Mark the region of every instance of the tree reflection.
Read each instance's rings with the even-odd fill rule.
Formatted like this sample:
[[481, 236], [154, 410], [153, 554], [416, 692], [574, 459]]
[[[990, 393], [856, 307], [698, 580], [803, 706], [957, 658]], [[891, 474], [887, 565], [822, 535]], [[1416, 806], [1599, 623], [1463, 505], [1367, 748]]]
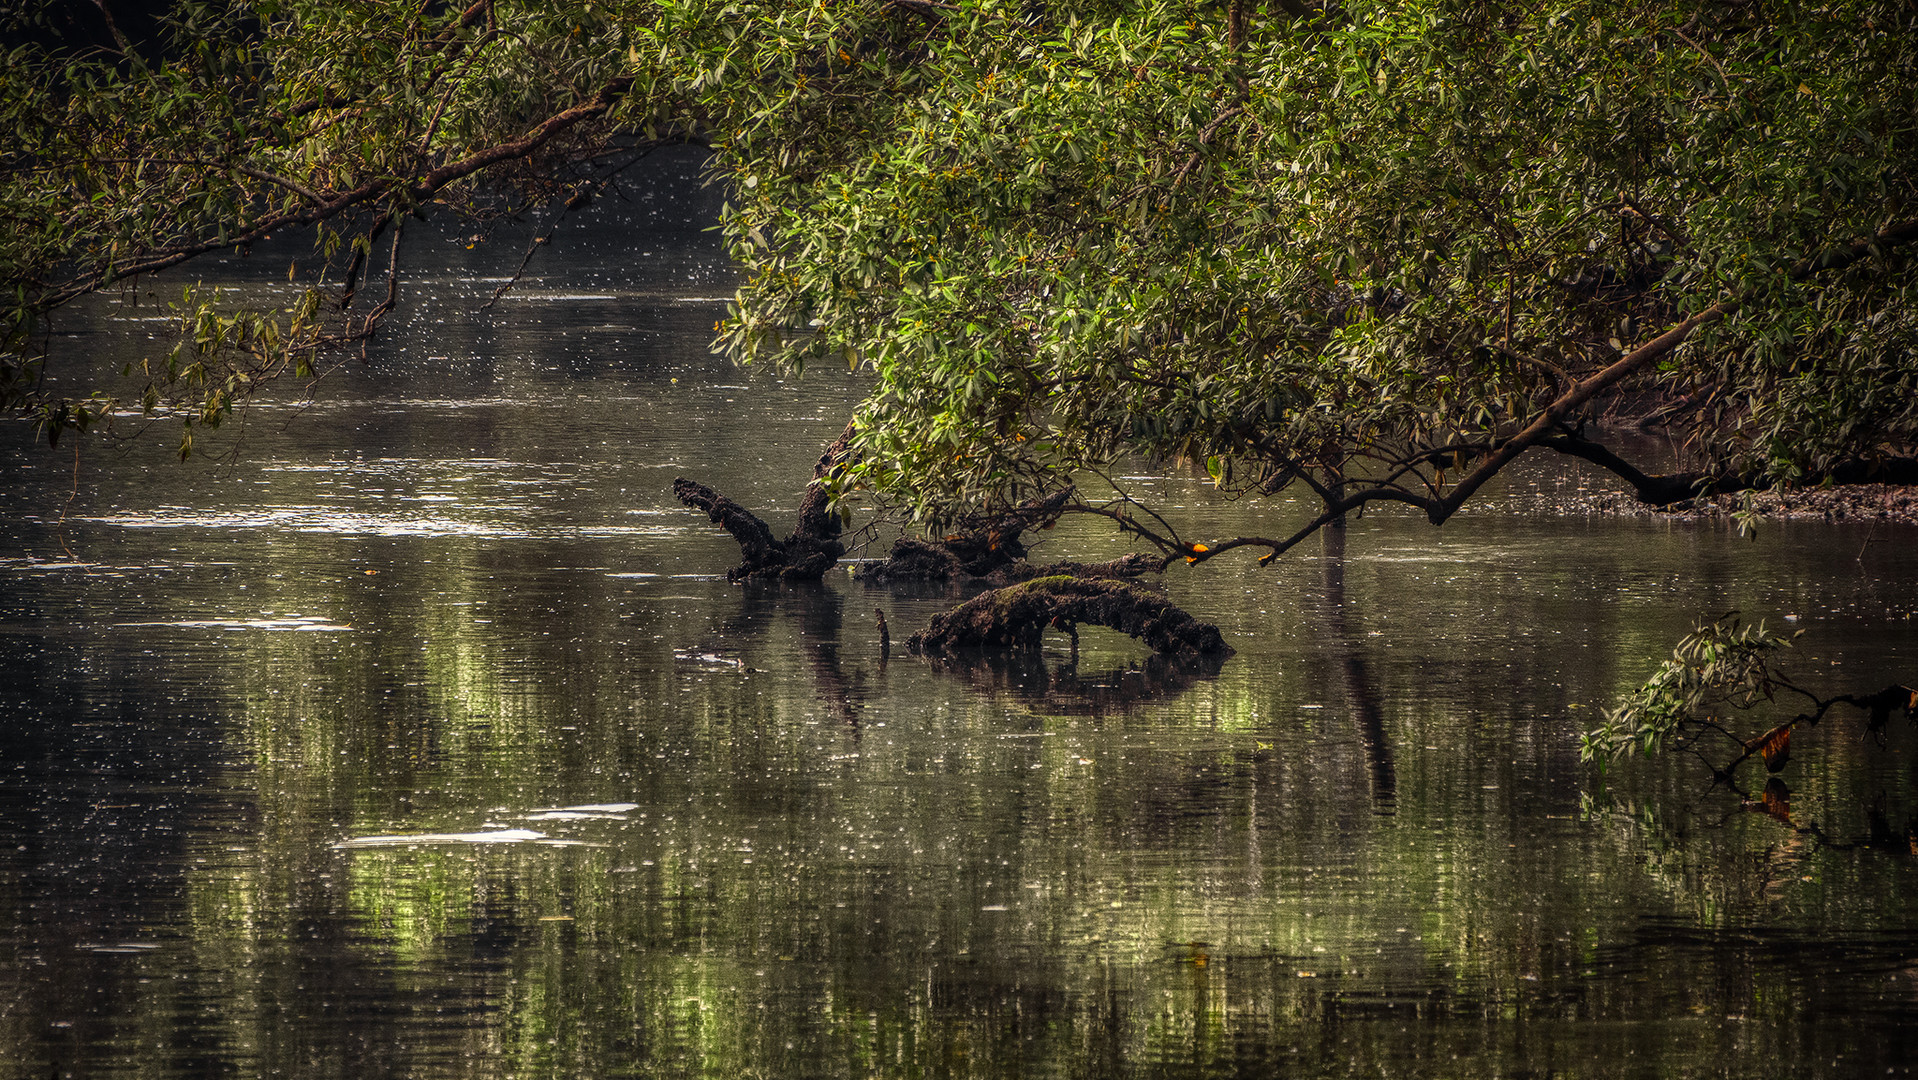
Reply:
[[839, 591], [813, 583], [795, 584], [776, 580], [749, 580], [741, 585], [739, 609], [722, 622], [713, 655], [722, 658], [739, 653], [749, 644], [761, 642], [769, 636], [777, 614], [793, 618], [809, 673], [817, 686], [818, 697], [831, 716], [857, 731], [861, 710], [870, 692], [863, 672], [848, 673], [841, 654], [845, 598]]
[[1343, 522], [1321, 531], [1323, 578], [1322, 616], [1325, 624], [1325, 636], [1338, 662], [1344, 696], [1366, 755], [1370, 790], [1376, 812], [1393, 813], [1397, 801], [1397, 778], [1391, 748], [1385, 732], [1374, 681], [1347, 617], [1345, 579], [1345, 528]]
[[1144, 703], [1171, 700], [1205, 679], [1217, 677], [1226, 659], [1225, 655], [1149, 655], [1131, 665], [1087, 673], [1079, 671], [1076, 660], [1064, 663], [1049, 662], [1043, 655], [1020, 650], [979, 650], [925, 657], [928, 668], [961, 678], [973, 689], [983, 693], [1010, 696], [1044, 711], [1067, 716], [1099, 716], [1122, 711]]

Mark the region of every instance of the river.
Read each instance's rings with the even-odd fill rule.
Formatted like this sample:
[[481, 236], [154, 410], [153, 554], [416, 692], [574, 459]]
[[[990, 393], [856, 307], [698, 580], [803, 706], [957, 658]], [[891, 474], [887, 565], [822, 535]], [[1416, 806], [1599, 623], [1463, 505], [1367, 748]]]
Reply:
[[[897, 643], [958, 595], [868, 586], [836, 572], [819, 586], [728, 585], [732, 541], [669, 493], [681, 474], [708, 483], [785, 527], [818, 452], [843, 426], [860, 386], [846, 372], [744, 373], [706, 350], [732, 276], [703, 226], [717, 194], [690, 185], [691, 161], [669, 158], [634, 198], [567, 225], [492, 310], [476, 311], [520, 258], [523, 235], [473, 247], [447, 235], [409, 247], [404, 316], [369, 354], [303, 396], [264, 401], [181, 464], [171, 423], [130, 442], [96, 435], [48, 452], [18, 423], [0, 436], [0, 1077], [365, 1077], [1906, 1076], [1918, 1054], [1918, 738], [1896, 719], [1880, 745], [1854, 716], [1834, 716], [1795, 745], [1785, 803], [1741, 799], [1683, 759], [1626, 762], [1603, 777], [1577, 759], [1578, 732], [1652, 670], [1697, 616], [1730, 610], [1806, 632], [1788, 666], [1821, 690], [1868, 690], [1918, 674], [1918, 534], [1906, 527], [1775, 523], [1746, 540], [1720, 524], [1541, 513], [1538, 494], [1595, 482], [1576, 473], [1528, 473], [1443, 529], [1391, 512], [1353, 521], [1338, 564], [1308, 545], [1264, 570], [1231, 555], [1164, 575], [1173, 599], [1221, 628], [1238, 653], [1214, 669], [1166, 666], [1123, 636], [1088, 630], [1075, 666], [1061, 636], [1038, 661], [941, 664], [879, 653], [873, 609], [886, 610]], [[1224, 501], [1193, 477], [1140, 469], [1120, 481], [1199, 536], [1280, 532], [1304, 504]], [[56, 323], [56, 344], [117, 367], [160, 340], [165, 295], [102, 297]], [[1074, 524], [1047, 534], [1041, 557], [1107, 557], [1123, 549], [1106, 530]], [[270, 298], [258, 273], [218, 263], [203, 272]]]

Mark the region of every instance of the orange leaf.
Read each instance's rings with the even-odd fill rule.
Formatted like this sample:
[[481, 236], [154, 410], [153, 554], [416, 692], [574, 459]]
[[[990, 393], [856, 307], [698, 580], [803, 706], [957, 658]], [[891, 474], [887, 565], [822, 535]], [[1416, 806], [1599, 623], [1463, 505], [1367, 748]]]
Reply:
[[1763, 757], [1768, 771], [1777, 772], [1786, 766], [1790, 756], [1790, 743], [1792, 728], [1789, 723], [1777, 727], [1746, 744], [1748, 752], [1755, 752]]
[[1791, 820], [1790, 791], [1781, 780], [1774, 777], [1767, 784], [1761, 795], [1761, 805], [1764, 812], [1775, 819], [1789, 825], [1796, 824]]

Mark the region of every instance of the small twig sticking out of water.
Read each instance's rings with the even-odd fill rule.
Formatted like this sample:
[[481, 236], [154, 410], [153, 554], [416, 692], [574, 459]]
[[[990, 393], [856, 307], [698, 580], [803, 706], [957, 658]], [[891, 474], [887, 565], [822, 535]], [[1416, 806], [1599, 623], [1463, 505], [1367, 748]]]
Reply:
[[542, 246], [550, 242], [553, 233], [549, 230], [547, 234], [535, 236], [511, 278], [497, 288], [492, 296], [479, 310], [484, 311], [491, 309], [501, 297], [519, 282], [536, 251]]

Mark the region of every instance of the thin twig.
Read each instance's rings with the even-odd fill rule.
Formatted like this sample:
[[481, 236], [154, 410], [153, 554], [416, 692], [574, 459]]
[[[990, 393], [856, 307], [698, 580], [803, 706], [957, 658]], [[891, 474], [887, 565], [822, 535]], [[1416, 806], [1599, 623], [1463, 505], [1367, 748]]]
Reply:
[[1729, 88], [1730, 80], [1726, 70], [1712, 54], [1696, 41], [1679, 28], [1673, 27], [1672, 32], [1688, 44], [1709, 62], [1717, 72], [1725, 86]]
[[564, 204], [555, 214], [544, 235], [537, 234], [533, 237], [524, 255], [510, 278], [498, 287], [486, 303], [481, 306], [478, 310], [483, 312], [493, 308], [499, 299], [519, 283], [531, 259], [539, 248], [550, 243], [556, 233], [557, 225], [566, 212]]
[[64, 526], [70, 508], [77, 497], [80, 471], [80, 447], [79, 436], [75, 435], [73, 442], [74, 469], [72, 484], [68, 498], [63, 504], [55, 529], [56, 539], [69, 559], [79, 561], [69, 545], [64, 534]]

